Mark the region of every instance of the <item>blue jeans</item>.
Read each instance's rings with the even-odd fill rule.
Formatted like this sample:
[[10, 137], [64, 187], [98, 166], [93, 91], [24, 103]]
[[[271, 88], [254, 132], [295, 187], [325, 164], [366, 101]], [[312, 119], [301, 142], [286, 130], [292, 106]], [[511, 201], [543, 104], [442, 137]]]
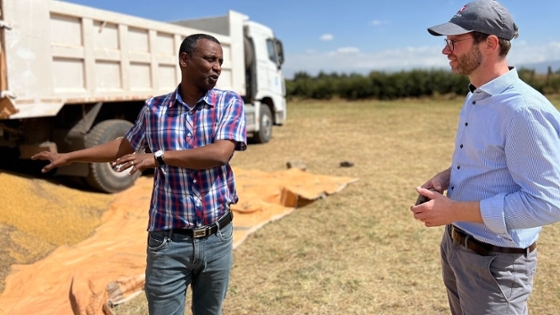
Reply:
[[226, 295], [233, 258], [233, 223], [230, 223], [215, 234], [204, 238], [194, 239], [189, 236], [174, 234], [170, 231], [163, 231], [149, 232], [148, 237], [146, 277], [145, 290], [149, 308], [149, 315], [184, 315], [187, 287], [191, 284], [192, 294], [192, 311], [193, 315], [221, 314], [223, 301]]

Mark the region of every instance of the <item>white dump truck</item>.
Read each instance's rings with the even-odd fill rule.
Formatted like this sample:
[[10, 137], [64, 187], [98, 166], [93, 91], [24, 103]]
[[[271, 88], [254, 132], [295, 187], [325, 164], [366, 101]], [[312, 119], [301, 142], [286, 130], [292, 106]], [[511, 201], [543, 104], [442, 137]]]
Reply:
[[[0, 41], [0, 147], [18, 149], [19, 159], [29, 159], [34, 153], [44, 150], [66, 152], [103, 143], [124, 135], [131, 126], [147, 98], [173, 91], [180, 82], [180, 70], [178, 64], [178, 50], [183, 38], [191, 34], [206, 33], [215, 36], [222, 44], [224, 55], [222, 70], [217, 87], [235, 91], [244, 97], [248, 136], [258, 143], [266, 143], [271, 139], [272, 125], [282, 125], [286, 118], [285, 84], [281, 69], [284, 59], [282, 45], [270, 28], [252, 21], [245, 15], [232, 11], [223, 16], [171, 22], [161, 22], [55, 0], [0, 0]], [[117, 172], [107, 163], [75, 164], [57, 169], [58, 174], [84, 178], [92, 188], [106, 192], [116, 192], [131, 186], [136, 178]]]

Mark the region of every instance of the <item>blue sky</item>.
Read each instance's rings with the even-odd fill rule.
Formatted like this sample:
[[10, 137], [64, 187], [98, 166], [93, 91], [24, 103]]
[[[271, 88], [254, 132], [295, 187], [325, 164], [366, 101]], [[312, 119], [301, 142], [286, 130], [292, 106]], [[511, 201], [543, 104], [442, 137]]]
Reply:
[[[279, 1], [265, 0], [224, 0], [202, 1], [174, 0], [134, 0], [63, 0], [75, 3], [161, 21], [170, 21], [211, 16], [225, 15], [228, 10], [234, 10], [249, 16], [251, 20], [264, 24], [273, 29], [277, 37], [283, 41], [285, 53], [284, 75], [290, 79], [297, 71], [304, 71], [315, 76], [319, 71], [345, 73], [367, 73], [373, 70], [385, 71], [406, 70], [417, 68], [448, 68], [447, 58], [440, 53], [444, 46], [442, 38], [429, 35], [426, 28], [449, 20], [468, 0], [381, 1], [367, 0], [285, 0]], [[508, 57], [509, 65], [522, 66], [538, 63], [550, 63], [556, 71], [560, 66], [560, 1], [556, 0], [523, 1], [519, 0], [501, 0], [502, 4], [508, 8], [520, 30], [520, 36], [512, 42], [513, 47]]]

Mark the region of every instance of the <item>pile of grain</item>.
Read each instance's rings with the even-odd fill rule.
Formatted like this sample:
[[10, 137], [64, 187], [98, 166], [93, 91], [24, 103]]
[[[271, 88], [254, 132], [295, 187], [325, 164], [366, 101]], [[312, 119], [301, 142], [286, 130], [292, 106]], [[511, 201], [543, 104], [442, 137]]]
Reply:
[[91, 192], [85, 192], [43, 179], [32, 178], [0, 171], [0, 180], [2, 184], [0, 190], [0, 236], [2, 240], [2, 251], [0, 257], [0, 293], [3, 289], [3, 279], [8, 272], [11, 264], [27, 264], [42, 258], [61, 245], [73, 245], [87, 238], [101, 222], [101, 215], [109, 206], [114, 199], [114, 195]]

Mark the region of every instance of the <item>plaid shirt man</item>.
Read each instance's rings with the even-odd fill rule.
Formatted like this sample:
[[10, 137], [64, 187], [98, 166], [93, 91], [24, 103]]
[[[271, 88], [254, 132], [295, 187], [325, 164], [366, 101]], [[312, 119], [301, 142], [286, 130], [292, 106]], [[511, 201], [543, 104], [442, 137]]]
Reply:
[[[126, 134], [126, 138], [136, 151], [147, 146], [153, 152], [160, 150], [166, 151], [191, 149], [207, 145], [217, 140], [231, 140], [236, 142], [235, 150], [240, 151], [246, 150], [246, 131], [243, 99], [235, 92], [213, 89], [207, 92], [192, 109], [182, 101], [178, 91], [149, 99], [139, 115], [135, 126]], [[238, 197], [235, 189], [233, 172], [230, 166], [226, 165], [205, 170], [188, 169], [164, 165], [156, 168], [154, 176], [154, 185], [148, 225], [148, 231], [155, 231], [179, 228], [191, 228], [212, 224], [229, 210], [229, 205], [238, 202]]]

